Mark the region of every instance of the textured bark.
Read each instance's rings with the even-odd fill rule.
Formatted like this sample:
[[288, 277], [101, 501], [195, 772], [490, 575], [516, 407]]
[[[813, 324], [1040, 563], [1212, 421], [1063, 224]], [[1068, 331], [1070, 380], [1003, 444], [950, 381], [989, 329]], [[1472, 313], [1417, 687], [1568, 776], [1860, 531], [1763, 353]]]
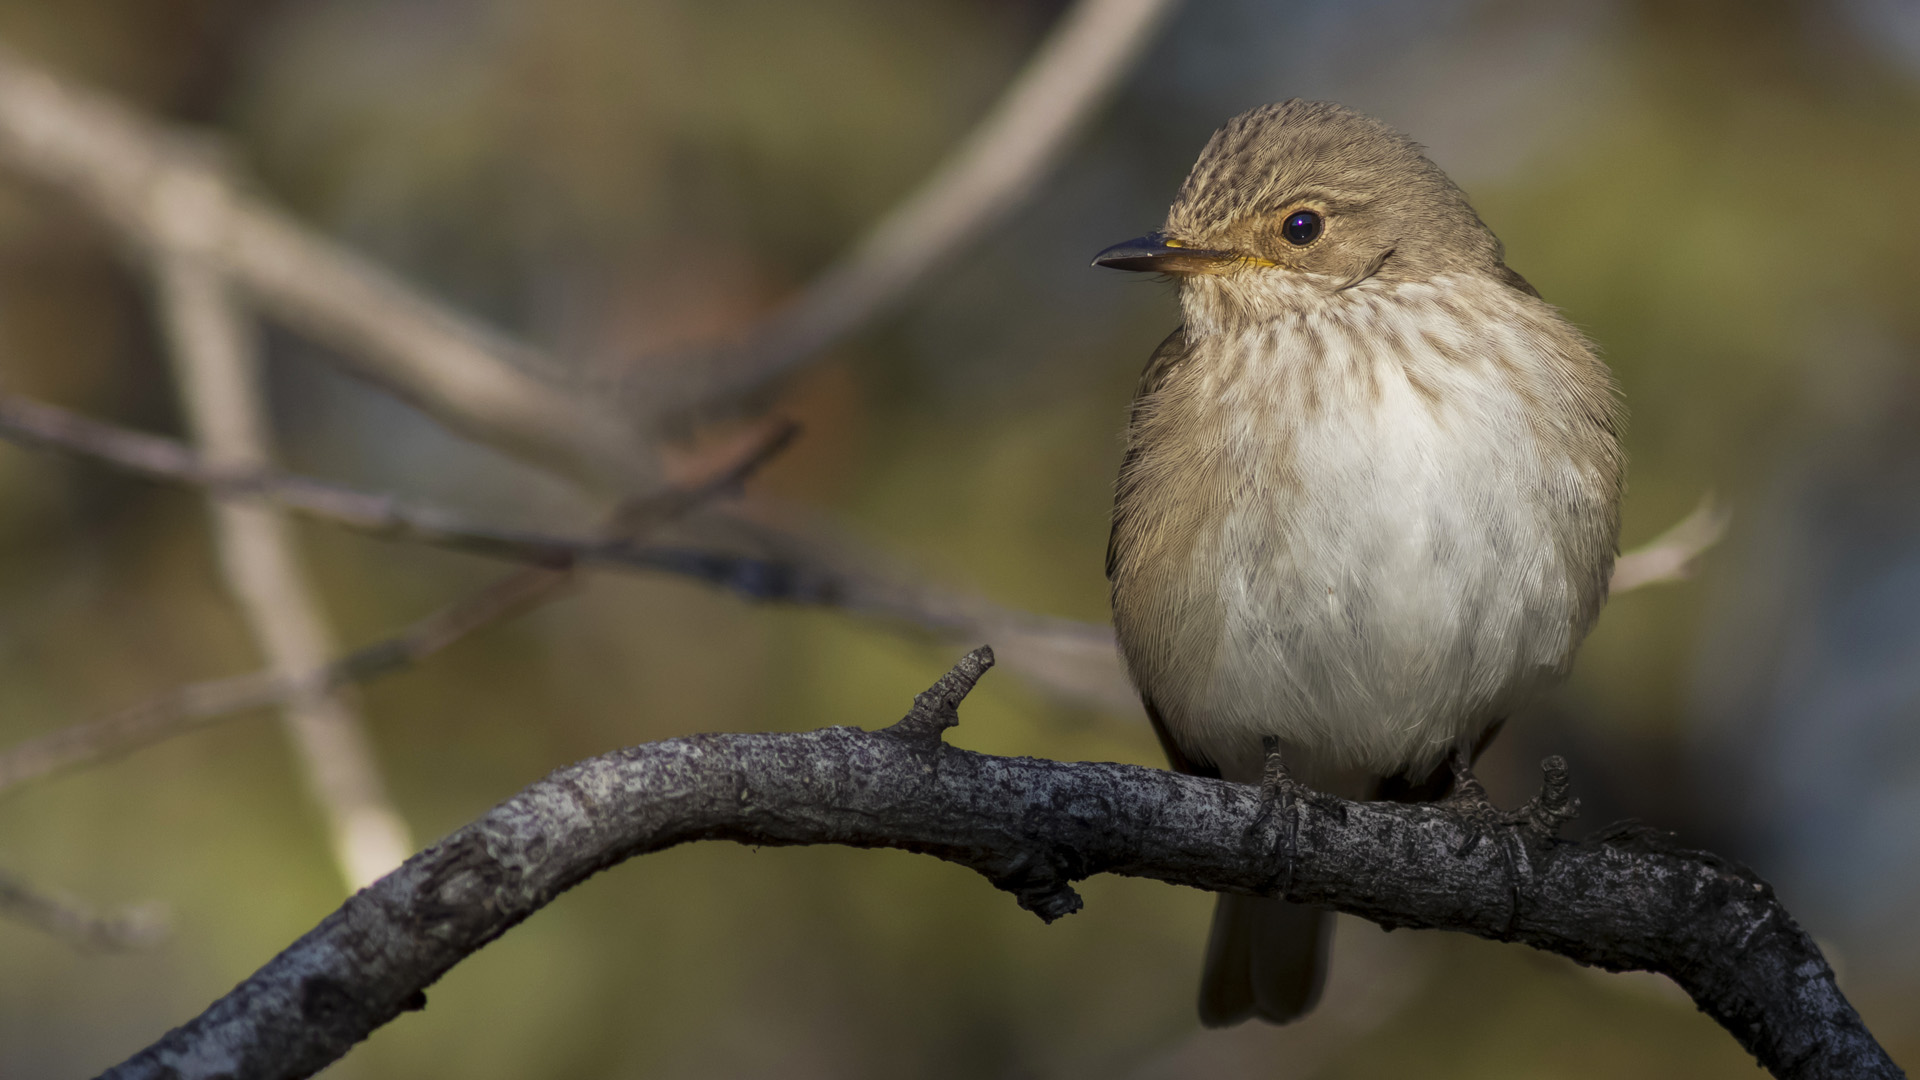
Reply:
[[1752, 871], [1644, 829], [1616, 828], [1579, 843], [1555, 839], [1552, 827], [1571, 813], [1563, 767], [1550, 760], [1546, 788], [1517, 825], [1455, 806], [1353, 803], [1272, 783], [1266, 790], [1134, 766], [995, 757], [950, 748], [940, 740], [962, 699], [992, 660], [983, 648], [918, 697], [906, 719], [880, 732], [838, 727], [800, 734], [701, 735], [638, 746], [559, 769], [360, 893], [206, 1012], [106, 1075], [119, 1078], [304, 1077], [401, 1013], [424, 1005], [424, 990], [455, 964], [593, 873], [630, 857], [700, 839], [761, 845], [829, 843], [919, 851], [972, 868], [1047, 921], [1079, 909], [1071, 882], [1100, 872], [1145, 877], [1208, 890], [1278, 895], [1363, 916], [1389, 927], [1443, 928], [1526, 944], [1611, 970], [1646, 969], [1669, 975], [1779, 1078], [1902, 1077], [1840, 992], [1820, 951]]

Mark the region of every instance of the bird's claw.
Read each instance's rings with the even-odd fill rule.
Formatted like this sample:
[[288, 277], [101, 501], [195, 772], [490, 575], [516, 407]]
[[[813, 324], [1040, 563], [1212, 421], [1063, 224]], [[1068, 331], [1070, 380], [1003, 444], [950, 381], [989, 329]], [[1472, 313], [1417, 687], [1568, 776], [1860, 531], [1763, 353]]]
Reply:
[[1253, 824], [1256, 828], [1265, 825], [1287, 808], [1298, 791], [1298, 786], [1286, 769], [1280, 751], [1277, 736], [1262, 736], [1262, 742], [1265, 758], [1261, 783], [1261, 808]]
[[1281, 856], [1283, 869], [1273, 891], [1275, 895], [1285, 896], [1291, 886], [1293, 854], [1297, 846], [1298, 817], [1290, 812], [1295, 800], [1304, 789], [1289, 774], [1284, 763], [1278, 738], [1274, 736], [1262, 736], [1262, 744], [1265, 756], [1261, 785], [1260, 809], [1250, 829], [1250, 835], [1255, 832], [1265, 835], [1269, 826], [1278, 818], [1286, 822], [1285, 830], [1275, 828], [1272, 840]]
[[1462, 819], [1467, 827], [1467, 835], [1456, 855], [1462, 857], [1471, 853], [1485, 835], [1497, 829], [1521, 823], [1522, 814], [1500, 810], [1490, 799], [1484, 787], [1473, 771], [1469, 753], [1464, 747], [1456, 747], [1449, 756], [1448, 763], [1454, 779], [1453, 790], [1441, 803]]
[[1282, 804], [1296, 793], [1297, 785], [1286, 769], [1279, 747], [1277, 736], [1262, 736], [1262, 744], [1265, 756], [1261, 787], [1263, 801], [1274, 804]]
[[1467, 822], [1468, 834], [1459, 854], [1469, 854], [1485, 834], [1496, 828], [1518, 827], [1531, 840], [1547, 840], [1556, 836], [1561, 826], [1578, 814], [1578, 802], [1571, 797], [1567, 766], [1564, 759], [1554, 755], [1541, 763], [1544, 776], [1542, 791], [1517, 810], [1503, 811], [1494, 805], [1474, 773], [1468, 751], [1456, 747], [1447, 761], [1454, 777], [1454, 788], [1442, 803]]

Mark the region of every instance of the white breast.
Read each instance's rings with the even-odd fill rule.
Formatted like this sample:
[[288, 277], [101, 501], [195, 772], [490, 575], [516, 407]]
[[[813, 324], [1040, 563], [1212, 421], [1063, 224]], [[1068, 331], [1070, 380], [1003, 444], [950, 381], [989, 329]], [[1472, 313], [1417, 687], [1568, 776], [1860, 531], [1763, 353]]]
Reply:
[[1528, 374], [1544, 362], [1521, 336], [1494, 320], [1466, 327], [1423, 302], [1434, 286], [1404, 286], [1394, 298], [1354, 298], [1341, 317], [1300, 315], [1268, 325], [1232, 344], [1214, 343], [1245, 362], [1196, 365], [1188, 390], [1215, 401], [1208, 438], [1225, 457], [1223, 474], [1236, 479], [1177, 587], [1218, 597], [1209, 621], [1219, 633], [1201, 674], [1153, 693], [1178, 738], [1219, 762], [1257, 760], [1259, 736], [1273, 733], [1327, 765], [1386, 773], [1434, 764], [1457, 739], [1474, 734], [1563, 673], [1594, 606], [1592, 575], [1570, 572], [1563, 548], [1582, 517], [1602, 519], [1568, 495], [1593, 487], [1574, 463], [1541, 440]]

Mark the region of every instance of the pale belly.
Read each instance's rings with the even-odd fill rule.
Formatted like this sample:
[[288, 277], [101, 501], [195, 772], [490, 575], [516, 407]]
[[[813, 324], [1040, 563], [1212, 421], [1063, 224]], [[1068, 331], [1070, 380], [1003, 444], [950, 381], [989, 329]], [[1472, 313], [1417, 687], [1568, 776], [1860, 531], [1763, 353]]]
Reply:
[[[1177, 549], [1165, 550], [1166, 572], [1139, 574], [1126, 603], [1116, 582], [1116, 625], [1133, 674], [1181, 746], [1235, 775], [1258, 769], [1260, 737], [1274, 734], [1320, 769], [1386, 773], [1425, 768], [1563, 675], [1598, 605], [1602, 578], [1578, 556], [1611, 548], [1603, 497], [1573, 463], [1540, 444], [1527, 420], [1527, 405], [1485, 370], [1453, 373], [1445, 406], [1390, 372], [1365, 402], [1330, 402], [1303, 420], [1296, 410], [1220, 412], [1210, 481], [1226, 490]], [[1147, 498], [1135, 527], [1152, 528], [1153, 498]]]

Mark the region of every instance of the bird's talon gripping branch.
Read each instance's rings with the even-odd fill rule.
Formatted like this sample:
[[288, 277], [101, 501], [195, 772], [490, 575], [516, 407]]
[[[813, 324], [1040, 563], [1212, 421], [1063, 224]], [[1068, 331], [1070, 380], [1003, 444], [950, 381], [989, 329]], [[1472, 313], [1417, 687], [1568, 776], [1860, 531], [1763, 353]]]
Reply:
[[1261, 738], [1264, 757], [1260, 809], [1249, 829], [1249, 835], [1268, 829], [1278, 815], [1284, 814], [1287, 825], [1285, 832], [1274, 837], [1273, 842], [1281, 857], [1281, 874], [1273, 884], [1274, 894], [1284, 896], [1291, 887], [1294, 857], [1298, 842], [1299, 817], [1293, 813], [1294, 800], [1309, 792], [1291, 777], [1286, 768], [1278, 736], [1266, 735]]
[[1473, 772], [1470, 751], [1464, 747], [1456, 747], [1447, 758], [1454, 780], [1453, 791], [1440, 803], [1463, 820], [1467, 834], [1455, 854], [1462, 858], [1472, 854], [1487, 834], [1522, 823], [1526, 818], [1527, 810], [1512, 812], [1502, 811], [1492, 802], [1483, 785]]
[[1281, 802], [1295, 794], [1298, 786], [1287, 770], [1280, 749], [1279, 740], [1276, 736], [1268, 735], [1261, 738], [1264, 755], [1264, 767], [1262, 781], [1263, 798], [1270, 802]]
[[1463, 805], [1470, 809], [1494, 809], [1483, 785], [1474, 774], [1469, 750], [1464, 747], [1455, 747], [1448, 757], [1448, 764], [1454, 779], [1453, 789], [1446, 801]]
[[1268, 735], [1261, 738], [1264, 755], [1264, 765], [1261, 783], [1261, 808], [1252, 825], [1255, 830], [1266, 826], [1278, 813], [1287, 809], [1292, 800], [1302, 794], [1302, 788], [1287, 772], [1277, 736]]

